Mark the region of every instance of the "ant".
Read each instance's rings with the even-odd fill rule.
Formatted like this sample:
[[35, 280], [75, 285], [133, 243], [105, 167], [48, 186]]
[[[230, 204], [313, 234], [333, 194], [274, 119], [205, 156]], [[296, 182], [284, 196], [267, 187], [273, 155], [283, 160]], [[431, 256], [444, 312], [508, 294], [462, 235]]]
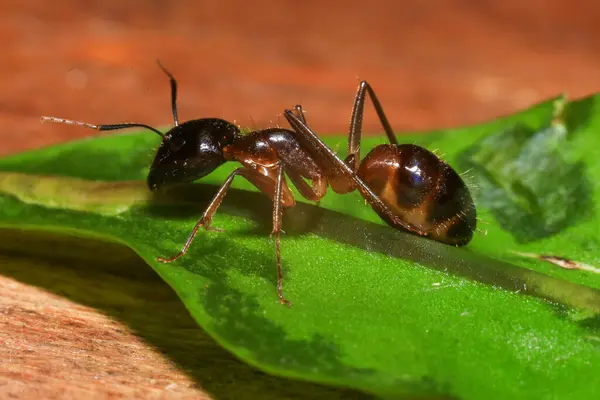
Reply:
[[[117, 130], [133, 127], [142, 127], [157, 133], [162, 139], [147, 178], [149, 189], [155, 191], [165, 186], [195, 181], [209, 174], [227, 161], [235, 161], [243, 165], [231, 173], [219, 188], [178, 253], [168, 258], [158, 257], [157, 261], [167, 263], [175, 261], [186, 253], [199, 229], [223, 231], [211, 226], [212, 219], [236, 176], [242, 176], [273, 200], [273, 225], [271, 236], [275, 236], [277, 273], [277, 293], [281, 304], [290, 304], [283, 295], [283, 282], [280, 239], [283, 209], [295, 206], [295, 200], [286, 180], [285, 174], [304, 198], [317, 203], [326, 193], [329, 185], [336, 193], [347, 193], [357, 189], [383, 219], [394, 227], [449, 244], [464, 245], [470, 241], [475, 227], [475, 210], [467, 188], [457, 173], [432, 153], [418, 146], [398, 144], [373, 90], [363, 81], [356, 96], [352, 117], [348, 144], [349, 154], [344, 163], [308, 126], [302, 108], [298, 105], [283, 113], [294, 130], [278, 128], [258, 129], [243, 136], [238, 126], [219, 118], [203, 118], [179, 123], [177, 109], [177, 82], [170, 72], [158, 61], [159, 68], [170, 78], [172, 114], [175, 126], [165, 134], [150, 126], [139, 123], [97, 125], [54, 117], [42, 117], [42, 121], [48, 121], [80, 126], [101, 131]], [[359, 166], [359, 150], [363, 111], [366, 91], [370, 96], [391, 144], [376, 147]]]

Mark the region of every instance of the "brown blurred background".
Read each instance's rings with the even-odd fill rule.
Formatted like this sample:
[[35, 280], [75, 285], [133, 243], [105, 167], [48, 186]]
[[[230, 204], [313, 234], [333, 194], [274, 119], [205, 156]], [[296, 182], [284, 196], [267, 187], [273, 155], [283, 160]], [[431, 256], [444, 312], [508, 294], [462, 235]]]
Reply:
[[[180, 118], [223, 117], [249, 127], [266, 127], [276, 123], [282, 110], [300, 101], [306, 108], [309, 121], [319, 133], [345, 133], [358, 77], [372, 82], [396, 130], [439, 128], [471, 124], [511, 112], [563, 91], [576, 98], [600, 90], [600, 39], [598, 33], [600, 2], [593, 0], [565, 1], [538, 0], [520, 1], [465, 0], [377, 1], [291, 1], [63, 0], [46, 1], [16, 0], [0, 2], [0, 36], [3, 46], [0, 67], [0, 155], [90, 135], [92, 131], [65, 126], [39, 123], [39, 115], [61, 116], [94, 123], [141, 122], [157, 125], [171, 124], [168, 81], [154, 62], [160, 58], [180, 82]], [[382, 130], [370, 112], [365, 129], [373, 134]]]

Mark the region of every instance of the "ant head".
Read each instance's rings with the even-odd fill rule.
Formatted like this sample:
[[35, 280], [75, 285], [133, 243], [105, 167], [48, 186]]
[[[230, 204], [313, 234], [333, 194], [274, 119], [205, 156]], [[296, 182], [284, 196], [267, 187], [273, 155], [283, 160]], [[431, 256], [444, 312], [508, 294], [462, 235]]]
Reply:
[[186, 122], [173, 128], [164, 136], [150, 169], [147, 181], [149, 188], [154, 191], [165, 185], [192, 182], [207, 175], [213, 171], [225, 161], [222, 150], [226, 146], [232, 143], [240, 134], [239, 128], [233, 124], [221, 119], [206, 118]]

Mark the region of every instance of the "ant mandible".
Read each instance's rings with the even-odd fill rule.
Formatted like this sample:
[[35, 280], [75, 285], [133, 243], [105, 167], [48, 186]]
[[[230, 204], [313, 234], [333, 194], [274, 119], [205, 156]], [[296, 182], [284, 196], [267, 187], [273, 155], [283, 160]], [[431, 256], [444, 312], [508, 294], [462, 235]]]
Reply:
[[[329, 184], [337, 193], [346, 193], [357, 189], [385, 221], [395, 227], [450, 244], [461, 245], [470, 242], [475, 225], [475, 211], [468, 190], [456, 172], [430, 152], [417, 146], [399, 145], [373, 91], [366, 82], [362, 82], [355, 100], [349, 138], [349, 155], [344, 163], [308, 126], [301, 106], [296, 106], [294, 111], [285, 110], [285, 116], [294, 129], [272, 128], [257, 130], [243, 136], [237, 126], [223, 119], [207, 118], [192, 120], [179, 124], [177, 110], [177, 82], [171, 73], [159, 62], [159, 66], [170, 79], [172, 113], [175, 126], [165, 134], [147, 124], [131, 123], [97, 125], [54, 117], [42, 117], [42, 121], [48, 121], [80, 126], [101, 131], [117, 130], [133, 127], [142, 127], [157, 133], [162, 139], [148, 175], [147, 182], [150, 190], [155, 191], [164, 186], [195, 181], [209, 174], [226, 161], [236, 161], [243, 165], [231, 173], [220, 187], [189, 235], [182, 249], [170, 258], [157, 257], [158, 262], [171, 263], [186, 253], [199, 229], [220, 230], [211, 226], [212, 219], [236, 175], [242, 176], [273, 200], [273, 227], [271, 235], [275, 236], [277, 267], [277, 292], [281, 304], [290, 304], [283, 295], [280, 241], [283, 208], [294, 207], [295, 200], [284, 175], [288, 176], [292, 183], [306, 199], [317, 202], [325, 195]], [[375, 147], [358, 169], [360, 138], [365, 91], [369, 93], [392, 145]], [[386, 175], [375, 176], [383, 171], [377, 163], [387, 166]], [[400, 155], [409, 156], [407, 160], [399, 159]]]

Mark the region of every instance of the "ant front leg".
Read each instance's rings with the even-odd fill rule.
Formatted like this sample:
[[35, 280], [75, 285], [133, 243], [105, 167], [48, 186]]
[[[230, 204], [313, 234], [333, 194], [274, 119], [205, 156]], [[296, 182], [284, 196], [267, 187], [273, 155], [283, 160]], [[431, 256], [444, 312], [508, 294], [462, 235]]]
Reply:
[[[164, 263], [169, 263], [174, 261], [185, 255], [189, 248], [198, 231], [202, 227], [208, 231], [223, 231], [222, 229], [216, 228], [210, 226], [213, 217], [221, 203], [232, 183], [234, 178], [238, 175], [242, 176], [255, 186], [261, 191], [266, 193], [272, 195], [273, 182], [270, 178], [260, 174], [254, 170], [242, 167], [237, 169], [232, 172], [221, 186], [198, 221], [189, 235], [182, 249], [174, 256], [168, 258], [158, 257], [157, 261]], [[291, 192], [286, 195], [291, 196]]]
[[163, 263], [170, 263], [177, 260], [186, 254], [199, 229], [202, 227], [206, 230], [223, 231], [222, 229], [215, 228], [210, 225], [213, 217], [223, 200], [235, 177], [239, 175], [245, 178], [262, 192], [268, 195], [272, 198], [274, 203], [273, 214], [273, 227], [271, 235], [275, 235], [276, 245], [277, 271], [277, 293], [282, 304], [290, 304], [282, 295], [283, 276], [281, 264], [280, 237], [282, 222], [282, 214], [284, 206], [292, 206], [295, 204], [292, 193], [284, 183], [283, 172], [283, 165], [279, 164], [276, 177], [263, 175], [252, 169], [242, 167], [237, 169], [232, 172], [221, 186], [196, 224], [190, 233], [182, 249], [175, 255], [169, 258], [159, 257], [156, 260]]
[[198, 221], [189, 235], [182, 249], [174, 256], [168, 258], [158, 257], [157, 261], [164, 263], [169, 263], [174, 261], [185, 255], [188, 250], [200, 227], [204, 227], [207, 230], [223, 231], [221, 229], [215, 228], [211, 228], [210, 225], [213, 216], [216, 212], [232, 182], [236, 175], [240, 174], [243, 168], [238, 168], [231, 173], [219, 189], [207, 207], [199, 221]]
[[361, 81], [354, 102], [351, 118], [348, 141], [348, 150], [345, 162], [355, 172], [357, 171], [360, 163], [360, 144], [362, 132], [362, 125], [366, 95], [368, 92], [376, 112], [382, 125], [390, 143], [393, 144], [399, 144], [389, 122], [377, 97], [374, 91], [367, 81]]

